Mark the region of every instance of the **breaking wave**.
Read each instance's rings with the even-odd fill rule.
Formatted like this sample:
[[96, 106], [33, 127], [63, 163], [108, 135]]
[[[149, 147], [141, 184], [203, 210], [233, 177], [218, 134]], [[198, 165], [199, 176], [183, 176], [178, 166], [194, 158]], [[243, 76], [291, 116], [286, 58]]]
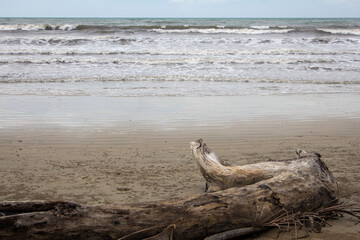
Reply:
[[240, 29], [218, 28], [208, 28], [204, 29], [198, 28], [191, 28], [187, 29], [153, 29], [150, 31], [161, 33], [184, 33], [184, 34], [188, 33], [192, 33], [213, 34], [224, 33], [231, 34], [276, 34], [287, 33], [293, 31], [293, 29], [252, 29], [248, 28]]
[[334, 34], [351, 35], [360, 35], [360, 29], [339, 29], [323, 28], [318, 28], [318, 30], [324, 32]]
[[211, 33], [209, 34], [218, 33], [227, 33], [250, 34], [278, 33], [288, 33], [294, 29], [288, 29], [285, 27], [276, 27], [272, 28], [269, 26], [251, 26], [248, 28], [238, 28], [228, 27], [220, 25], [193, 26], [189, 25], [92, 25], [70, 24], [59, 25], [51, 24], [14, 24], [12, 25], [0, 25], [0, 31], [29, 31], [52, 30], [71, 31], [75, 30], [84, 31], [99, 31], [101, 32], [127, 30], [140, 30], [157, 32], [162, 33], [196, 33], [194, 32], [203, 33]]
[[77, 29], [78, 25], [64, 24], [66, 25], [60, 25], [40, 24], [16, 24], [14, 25], [0, 25], [0, 31], [13, 31], [18, 30], [29, 31], [48, 30], [59, 30], [68, 31]]
[[123, 44], [129, 44], [132, 42], [138, 41], [134, 38], [128, 38], [108, 36], [64, 36], [58, 37], [54, 36], [34, 37], [25, 37], [21, 37], [13, 38], [6, 38], [0, 39], [0, 44], [9, 44], [32, 45], [74, 45], [90, 43], [99, 42], [105, 42]]
[[257, 29], [261, 30], [268, 29], [271, 27], [269, 26], [251, 26], [251, 28]]
[[55, 24], [0, 24], [0, 31], [39, 31], [43, 30], [62, 31], [76, 31], [106, 32], [127, 31], [148, 31], [160, 33], [190, 33], [213, 34], [219, 33], [242, 34], [280, 34], [292, 32], [328, 34], [347, 35], [360, 35], [360, 28], [338, 28], [334, 27], [326, 28], [316, 28], [279, 26], [257, 25], [251, 25], [247, 27], [238, 27], [219, 25], [206, 25], [202, 26], [194, 25], [131, 25], [108, 24], [98, 25], [74, 24], [61, 24], [59, 25]]

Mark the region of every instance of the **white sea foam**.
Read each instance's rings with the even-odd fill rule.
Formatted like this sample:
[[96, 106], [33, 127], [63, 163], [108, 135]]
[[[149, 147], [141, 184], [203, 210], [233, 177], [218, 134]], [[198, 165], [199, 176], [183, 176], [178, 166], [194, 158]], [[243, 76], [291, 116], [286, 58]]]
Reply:
[[93, 44], [105, 42], [111, 43], [124, 44], [129, 44], [137, 40], [134, 38], [126, 38], [114, 36], [104, 35], [106, 36], [100, 36], [96, 35], [92, 36], [88, 36], [54, 35], [49, 35], [43, 36], [24, 36], [24, 35], [17, 37], [0, 36], [0, 44], [9, 44], [32, 45], [65, 45], [84, 44], [89, 43]]
[[360, 35], [360, 29], [338, 29], [322, 28], [318, 28], [317, 30], [329, 33], [336, 34], [353, 35]]
[[67, 31], [76, 29], [77, 27], [77, 25], [66, 24], [64, 25], [56, 26], [52, 26], [53, 29], [59, 28], [61, 30]]
[[[207, 49], [203, 50], [199, 49], [130, 49], [127, 50], [101, 49], [75, 48], [77, 47], [67, 48], [54, 48], [50, 46], [48, 49], [39, 48], [41, 49], [34, 48], [20, 47], [8, 48], [6, 49], [0, 48], [0, 56], [17, 56], [42, 55], [48, 58], [51, 56], [92, 56], [98, 58], [101, 56], [135, 56], [150, 56], [155, 57], [168, 56], [172, 58], [167, 62], [171, 62], [176, 56], [180, 57], [188, 58], [196, 56], [205, 56], [213, 58], [224, 56], [231, 60], [233, 58], [247, 56], [259, 56], [258, 59], [262, 56], [277, 56], [275, 59], [279, 58], [278, 56], [325, 56], [348, 55], [348, 56], [360, 54], [360, 49], [344, 50], [334, 50], [296, 49], [289, 48], [273, 49], [215, 49]], [[114, 59], [114, 61], [123, 61], [120, 59]], [[6, 57], [1, 57], [3, 61]]]
[[271, 27], [269, 26], [251, 26], [251, 28], [257, 29], [261, 30], [268, 29]]
[[161, 33], [184, 33], [182, 34], [191, 33], [214, 34], [224, 33], [231, 34], [250, 34], [248, 35], [255, 34], [276, 34], [287, 33], [291, 31], [293, 31], [293, 29], [251, 29], [247, 28], [241, 29], [225, 29], [227, 28], [221, 29], [212, 28], [204, 29], [191, 28], [189, 29], [153, 29], [150, 31]]
[[0, 31], [8, 31], [21, 30], [28, 31], [47, 30], [60, 30], [67, 31], [74, 30], [76, 29], [78, 25], [64, 24], [66, 25], [59, 25], [41, 24], [17, 24], [13, 25], [0, 25]]
[[113, 57], [113, 55], [102, 55], [98, 56], [90, 55], [83, 55], [80, 57], [77, 55], [51, 55], [53, 56], [45, 55], [35, 57], [27, 55], [5, 56], [1, 58], [0, 63], [3, 64], [32, 64], [49, 66], [47, 65], [80, 64], [85, 66], [94, 65], [115, 65], [122, 66], [126, 65], [139, 66], [146, 66], [173, 67], [180, 66], [184, 69], [199, 66], [222, 66], [236, 68], [236, 65], [243, 65], [247, 66], [260, 65], [285, 65], [290, 64], [294, 67], [308, 66], [310, 64], [321, 64], [315, 68], [321, 69], [324, 65], [330, 72], [334, 68], [330, 66], [325, 66], [325, 64], [333, 64], [339, 62], [334, 59], [322, 56], [310, 59], [304, 58], [294, 57], [294, 55], [282, 55], [272, 59], [271, 55], [262, 54], [263, 57], [258, 57], [253, 55], [241, 57], [214, 56], [209, 55], [193, 57], [173, 57], [170, 59], [162, 57], [136, 58], [131, 56]]
[[298, 94], [315, 93], [313, 92], [339, 93], [343, 92], [348, 93], [357, 93], [360, 89], [360, 84], [354, 85], [345, 85], [341, 88], [333, 88], [333, 84], [341, 84], [341, 82], [318, 84], [314, 87], [314, 83], [294, 82], [296, 83], [277, 81], [279, 82], [265, 82], [258, 79], [241, 80], [228, 82], [224, 81], [213, 81], [213, 79], [201, 79], [202, 82], [206, 82], [206, 84], [198, 84], [197, 80], [189, 80], [181, 82], [177, 81], [169, 81], [166, 76], [161, 76], [167, 80], [156, 81], [156, 79], [150, 79], [142, 81], [103, 81], [100, 86], [95, 80], [91, 82], [87, 81], [75, 82], [71, 79], [61, 79], [57, 82], [41, 82], [41, 84], [34, 84], [30, 81], [14, 84], [7, 84], [7, 88], [0, 88], [0, 95], [30, 95], [61, 96], [77, 96], [81, 95], [102, 96], [130, 96], [134, 97], [153, 96], [230, 96], [257, 95], [274, 95], [294, 93]]

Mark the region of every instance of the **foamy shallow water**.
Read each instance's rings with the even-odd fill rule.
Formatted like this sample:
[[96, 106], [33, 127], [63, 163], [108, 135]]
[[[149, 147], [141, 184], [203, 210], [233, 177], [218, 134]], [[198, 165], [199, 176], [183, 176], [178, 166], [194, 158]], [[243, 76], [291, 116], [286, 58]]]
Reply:
[[354, 19], [0, 19], [0, 95], [74, 96], [80, 95], [93, 96], [223, 96], [319, 93], [360, 93], [360, 19]]

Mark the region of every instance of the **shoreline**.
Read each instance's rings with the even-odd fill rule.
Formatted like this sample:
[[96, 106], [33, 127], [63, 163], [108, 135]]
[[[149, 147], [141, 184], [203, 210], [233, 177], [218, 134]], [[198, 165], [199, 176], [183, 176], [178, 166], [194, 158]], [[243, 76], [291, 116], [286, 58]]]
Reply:
[[249, 122], [273, 120], [280, 121], [312, 121], [327, 118], [356, 119], [360, 117], [360, 110], [358, 106], [360, 99], [360, 94], [347, 94], [262, 95], [236, 96], [162, 97], [110, 97], [88, 96], [35, 96], [27, 95], [23, 96], [5, 95], [0, 95], [0, 129], [15, 128], [36, 125], [51, 125], [55, 127], [78, 128], [95, 128], [99, 129], [120, 126], [125, 129], [136, 129], [143, 127], [152, 129], [177, 128], [193, 126], [220, 126], [236, 124], [240, 122]]

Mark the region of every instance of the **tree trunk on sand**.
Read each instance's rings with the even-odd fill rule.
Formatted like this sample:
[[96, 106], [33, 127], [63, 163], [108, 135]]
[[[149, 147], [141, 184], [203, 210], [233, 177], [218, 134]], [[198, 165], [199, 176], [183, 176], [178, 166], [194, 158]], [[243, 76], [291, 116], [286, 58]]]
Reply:
[[294, 159], [279, 161], [271, 161], [242, 166], [225, 166], [222, 162], [202, 141], [191, 142], [192, 154], [209, 186], [208, 192], [198, 196], [164, 201], [97, 207], [86, 206], [68, 202], [0, 202], [0, 239], [145, 239], [202, 239], [210, 235], [238, 228], [255, 227], [271, 215], [285, 209], [295, 211], [305, 211], [315, 209], [332, 200], [336, 197], [337, 185], [332, 175], [326, 166], [320, 159], [320, 154], [309, 154], [299, 151], [299, 157]]

